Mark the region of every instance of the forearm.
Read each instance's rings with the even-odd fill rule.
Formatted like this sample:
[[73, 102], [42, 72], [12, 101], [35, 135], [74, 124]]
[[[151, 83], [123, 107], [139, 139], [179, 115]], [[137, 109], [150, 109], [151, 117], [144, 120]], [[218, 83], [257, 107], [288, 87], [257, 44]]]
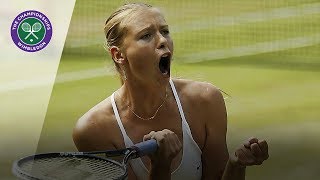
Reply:
[[171, 178], [171, 176], [170, 165], [160, 164], [156, 163], [152, 163], [150, 172], [149, 176], [149, 180], [170, 180]]
[[236, 164], [230, 162], [230, 160], [228, 161], [223, 174], [222, 179], [223, 180], [245, 180], [245, 175], [246, 167], [243, 167]]

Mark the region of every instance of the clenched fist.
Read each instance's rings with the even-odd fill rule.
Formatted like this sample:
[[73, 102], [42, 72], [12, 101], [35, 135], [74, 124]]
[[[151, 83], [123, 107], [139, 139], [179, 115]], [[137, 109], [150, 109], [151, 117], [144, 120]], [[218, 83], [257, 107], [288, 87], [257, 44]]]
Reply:
[[230, 162], [233, 164], [243, 167], [254, 165], [260, 165], [264, 162], [263, 161], [267, 160], [269, 156], [268, 151], [268, 145], [266, 141], [264, 140], [257, 140], [259, 139], [253, 137], [249, 139], [239, 147], [236, 150], [234, 156], [230, 156]]
[[181, 151], [182, 147], [182, 145], [179, 139], [175, 133], [167, 129], [163, 129], [165, 130], [154, 132], [156, 131], [152, 131], [148, 134], [143, 137], [143, 140], [156, 139], [156, 140], [158, 144], [158, 151], [150, 156], [151, 161], [155, 163], [159, 163], [159, 162], [164, 165], [168, 165], [170, 168], [171, 162], [177, 154]]

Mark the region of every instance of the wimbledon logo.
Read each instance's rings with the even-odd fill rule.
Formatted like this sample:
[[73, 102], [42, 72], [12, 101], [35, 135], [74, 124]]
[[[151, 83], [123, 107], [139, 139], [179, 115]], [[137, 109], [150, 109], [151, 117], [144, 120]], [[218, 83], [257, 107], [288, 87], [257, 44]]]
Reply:
[[50, 41], [52, 36], [52, 26], [49, 20], [45, 15], [40, 12], [34, 10], [30, 10], [21, 13], [15, 18], [12, 24], [11, 29], [11, 36], [13, 41], [16, 45], [16, 46], [25, 51], [30, 52], [35, 52], [40, 50], [46, 47]]

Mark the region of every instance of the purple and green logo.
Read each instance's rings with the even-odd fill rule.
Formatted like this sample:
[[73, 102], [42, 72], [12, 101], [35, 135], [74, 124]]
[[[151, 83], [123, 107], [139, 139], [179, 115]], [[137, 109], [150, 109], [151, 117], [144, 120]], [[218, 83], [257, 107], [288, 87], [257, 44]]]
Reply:
[[21, 13], [16, 17], [12, 23], [11, 30], [11, 36], [13, 41], [16, 45], [16, 46], [25, 51], [30, 52], [34, 52], [39, 51], [46, 47], [49, 43], [51, 39], [52, 35], [52, 26], [49, 20], [43, 13], [33, 10], [29, 10]]

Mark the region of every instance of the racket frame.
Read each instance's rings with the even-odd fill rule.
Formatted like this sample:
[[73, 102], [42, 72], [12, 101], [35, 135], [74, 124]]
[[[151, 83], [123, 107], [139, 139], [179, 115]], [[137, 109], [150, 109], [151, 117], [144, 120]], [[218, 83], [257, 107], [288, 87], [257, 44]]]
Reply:
[[[40, 178], [35, 177], [29, 173], [21, 170], [20, 165], [27, 161], [31, 161], [35, 159], [40, 159], [46, 157], [61, 157], [65, 156], [74, 157], [84, 157], [92, 159], [98, 159], [103, 161], [107, 163], [108, 162], [112, 163], [121, 168], [124, 173], [117, 179], [123, 179], [127, 178], [128, 174], [127, 169], [127, 164], [129, 160], [135, 158], [150, 154], [156, 151], [158, 147], [157, 143], [155, 139], [150, 140], [138, 143], [128, 148], [120, 150], [97, 151], [85, 152], [73, 152], [47, 153], [37, 154], [25, 157], [15, 161], [12, 167], [12, 171], [14, 175], [18, 176], [19, 178], [31, 180], [40, 179]], [[112, 157], [119, 156], [124, 155], [122, 163], [115, 161], [106, 157]], [[96, 155], [98, 154], [105, 154], [106, 158], [101, 157]], [[32, 166], [31, 169], [32, 171]]]
[[[118, 178], [120, 179], [124, 179], [128, 176], [127, 168], [126, 164], [107, 158], [97, 156], [80, 152], [73, 152], [67, 153], [64, 152], [60, 153], [45, 153], [37, 154], [29, 156], [16, 160], [13, 164], [12, 169], [12, 173], [18, 177], [22, 179], [31, 180], [44, 180], [39, 177], [35, 177], [35, 175], [32, 175], [28, 172], [23, 171], [20, 167], [24, 163], [29, 161], [33, 161], [35, 159], [47, 158], [52, 157], [61, 157], [65, 156], [72, 157], [82, 157], [92, 159], [96, 159], [101, 160], [107, 162], [105, 163], [110, 162], [118, 166], [122, 169], [124, 173]], [[125, 156], [124, 160], [127, 157]], [[123, 154], [118, 154], [121, 155]]]

